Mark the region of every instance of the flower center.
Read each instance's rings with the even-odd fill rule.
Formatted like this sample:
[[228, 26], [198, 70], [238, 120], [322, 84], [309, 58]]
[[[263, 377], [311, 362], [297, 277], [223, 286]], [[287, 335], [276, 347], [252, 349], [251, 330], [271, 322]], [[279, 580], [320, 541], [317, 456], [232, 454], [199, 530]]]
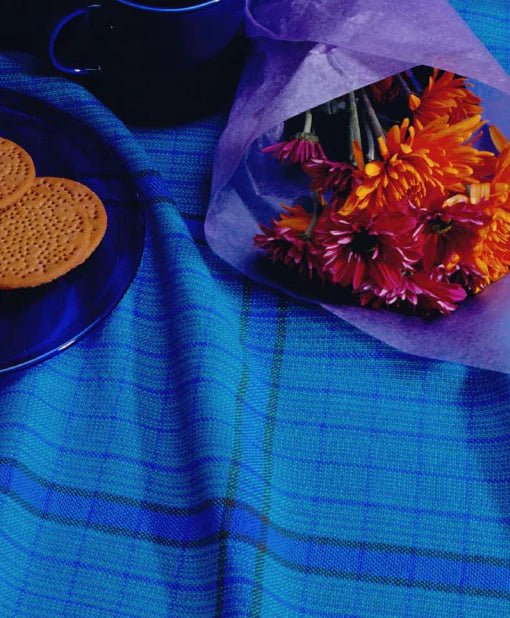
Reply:
[[430, 222], [430, 229], [431, 233], [444, 234], [450, 230], [451, 230], [453, 226], [451, 221], [444, 221], [438, 216]]
[[356, 253], [364, 255], [373, 253], [377, 246], [378, 241], [376, 236], [372, 235], [363, 227], [360, 231], [354, 234], [352, 242], [352, 250]]
[[295, 135], [295, 138], [301, 140], [307, 141], [313, 143], [319, 143], [319, 138], [315, 133], [309, 132], [302, 132]]

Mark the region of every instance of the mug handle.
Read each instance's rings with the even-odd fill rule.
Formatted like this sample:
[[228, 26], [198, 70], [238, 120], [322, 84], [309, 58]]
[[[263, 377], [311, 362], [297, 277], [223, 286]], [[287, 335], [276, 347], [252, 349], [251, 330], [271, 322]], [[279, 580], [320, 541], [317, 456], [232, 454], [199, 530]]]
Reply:
[[102, 66], [90, 67], [74, 67], [65, 65], [60, 62], [56, 56], [55, 51], [56, 42], [60, 34], [67, 24], [76, 18], [88, 14], [90, 10], [101, 8], [103, 7], [99, 4], [93, 4], [86, 7], [78, 9], [62, 17], [53, 30], [50, 37], [48, 48], [50, 60], [55, 68], [62, 73], [78, 75], [89, 74], [99, 72], [102, 70]]

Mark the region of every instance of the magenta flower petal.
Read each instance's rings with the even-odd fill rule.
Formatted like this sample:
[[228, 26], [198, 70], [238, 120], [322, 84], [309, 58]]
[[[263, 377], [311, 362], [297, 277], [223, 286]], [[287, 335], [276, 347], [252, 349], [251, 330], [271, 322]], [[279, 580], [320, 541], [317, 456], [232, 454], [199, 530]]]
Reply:
[[283, 163], [288, 160], [291, 163], [298, 163], [302, 164], [307, 162], [312, 159], [316, 159], [327, 158], [316, 136], [310, 133], [302, 133], [297, 135], [294, 139], [277, 143], [264, 148], [263, 152], [268, 153]]
[[393, 289], [399, 286], [402, 279], [402, 272], [413, 269], [414, 265], [421, 259], [418, 242], [412, 233], [416, 226], [416, 218], [407, 210], [390, 214], [383, 212], [372, 215], [365, 210], [356, 211], [345, 217], [332, 209], [321, 218], [316, 227], [317, 246], [314, 250], [322, 252], [324, 277], [332, 282], [345, 286], [351, 286], [355, 292], [371, 288]]
[[254, 241], [255, 245], [267, 252], [271, 260], [275, 263], [279, 262], [298, 271], [300, 275], [310, 279], [315, 277], [322, 278], [322, 256], [315, 246], [316, 242], [315, 237], [306, 237], [305, 232], [312, 219], [312, 215], [299, 205], [292, 208], [286, 208], [287, 212], [280, 220], [273, 219], [270, 227], [264, 225], [260, 226], [262, 233], [255, 236]]
[[456, 200], [435, 200], [427, 206], [418, 210], [418, 218], [422, 231], [424, 259], [424, 268], [428, 273], [437, 265], [447, 265], [455, 255], [459, 255], [462, 262], [470, 263], [472, 259], [472, 253], [479, 237], [479, 230], [488, 223], [489, 218], [483, 211], [483, 203], [471, 204], [467, 198], [463, 199], [463, 196], [456, 196]]

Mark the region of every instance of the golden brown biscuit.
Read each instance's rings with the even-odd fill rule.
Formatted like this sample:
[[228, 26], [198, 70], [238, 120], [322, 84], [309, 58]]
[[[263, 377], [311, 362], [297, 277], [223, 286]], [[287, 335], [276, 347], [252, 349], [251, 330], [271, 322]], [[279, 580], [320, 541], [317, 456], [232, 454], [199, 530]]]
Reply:
[[93, 235], [93, 228], [88, 211], [73, 199], [55, 191], [55, 183], [50, 179], [36, 179], [31, 189], [25, 193], [13, 204], [0, 212], [0, 289], [11, 289], [38, 286], [60, 277], [87, 259], [97, 245]]
[[15, 143], [4, 138], [0, 138], [0, 210], [10, 205], [29, 189], [33, 182], [35, 177], [35, 168], [31, 157], [22, 147]]
[[91, 254], [101, 242], [107, 227], [107, 215], [102, 202], [98, 196], [90, 189], [81, 183], [69, 179], [53, 177], [38, 177], [34, 182], [31, 191], [35, 194], [45, 194], [50, 190], [54, 201], [59, 202], [73, 203], [82, 207], [86, 210], [92, 225], [91, 248]]

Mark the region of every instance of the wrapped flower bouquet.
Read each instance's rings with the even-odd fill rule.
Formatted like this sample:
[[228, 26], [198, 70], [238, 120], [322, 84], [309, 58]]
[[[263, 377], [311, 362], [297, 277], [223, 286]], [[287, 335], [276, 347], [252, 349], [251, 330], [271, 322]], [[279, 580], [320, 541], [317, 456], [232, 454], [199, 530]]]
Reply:
[[[272, 261], [296, 270], [302, 278], [337, 287], [339, 298], [344, 299], [347, 291], [354, 302], [372, 307], [393, 307], [426, 315], [435, 312], [450, 313], [470, 294], [476, 294], [508, 272], [510, 261], [510, 146], [496, 126], [489, 127], [490, 138], [485, 140], [481, 101], [472, 91], [465, 79], [450, 72], [421, 68], [400, 73], [304, 113], [302, 130], [262, 150], [286, 165], [299, 166], [310, 178], [313, 207], [311, 211], [299, 204], [283, 205], [281, 213], [255, 237], [255, 244], [266, 251]], [[335, 289], [331, 286], [330, 295], [334, 299]], [[487, 151], [481, 144], [490, 141]]]
[[510, 276], [506, 276], [510, 262], [510, 79], [445, 0], [432, 0], [425, 5], [414, 0], [345, 2], [332, 0], [253, 0], [248, 3], [246, 32], [253, 43], [228, 122], [217, 149], [205, 232], [209, 245], [219, 256], [254, 280], [324, 308], [362, 330], [406, 352], [510, 373]]

